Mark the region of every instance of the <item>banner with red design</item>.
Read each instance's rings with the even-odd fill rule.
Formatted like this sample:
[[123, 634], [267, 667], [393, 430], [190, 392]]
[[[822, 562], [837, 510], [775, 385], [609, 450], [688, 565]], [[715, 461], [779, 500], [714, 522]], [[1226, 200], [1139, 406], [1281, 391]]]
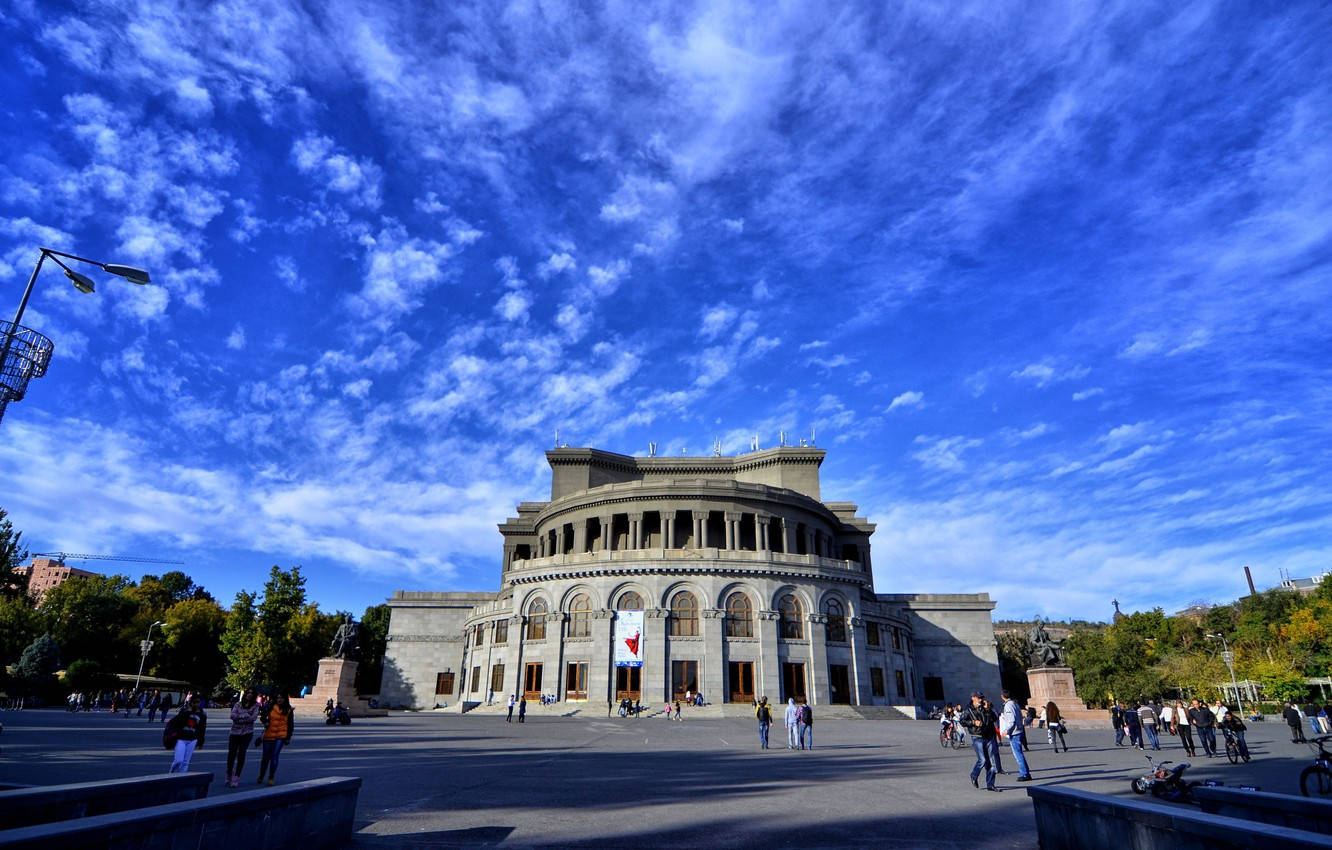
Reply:
[[613, 657], [615, 667], [643, 667], [643, 649], [642, 640], [644, 617], [644, 611], [620, 611], [616, 613], [614, 649]]

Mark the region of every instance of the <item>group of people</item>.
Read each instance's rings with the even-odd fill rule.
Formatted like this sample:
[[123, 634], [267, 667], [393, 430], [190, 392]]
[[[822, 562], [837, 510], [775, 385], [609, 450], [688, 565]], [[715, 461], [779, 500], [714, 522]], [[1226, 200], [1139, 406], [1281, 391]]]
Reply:
[[[289, 745], [294, 731], [294, 712], [287, 694], [282, 692], [271, 698], [259, 695], [251, 688], [244, 691], [231, 707], [226, 766], [226, 786], [238, 788], [248, 749], [253, 746], [262, 748], [257, 784], [274, 785], [280, 754], [283, 747]], [[198, 694], [190, 694], [175, 715], [167, 722], [164, 735], [168, 741], [174, 739], [173, 756], [168, 773], [187, 772], [194, 751], [204, 745], [208, 718]], [[255, 723], [262, 726], [262, 734], [255, 740]]]
[[1310, 703], [1301, 708], [1297, 703], [1292, 701], [1283, 712], [1283, 717], [1291, 729], [1292, 743], [1302, 743], [1306, 741], [1303, 731], [1303, 724], [1305, 720], [1309, 722], [1314, 735], [1321, 735], [1332, 734], [1332, 702], [1320, 706]]
[[[1027, 782], [1033, 779], [1026, 757], [1026, 729], [1035, 718], [1034, 712], [1026, 712], [1005, 689], [1001, 694], [1002, 703], [998, 711], [982, 692], [972, 692], [969, 706], [959, 706], [944, 713], [940, 723], [947, 725], [955, 724], [968, 734], [977, 759], [970, 773], [970, 779], [974, 787], [980, 788], [979, 779], [984, 772], [986, 790], [997, 791], [995, 783], [998, 774], [1003, 773], [999, 743], [1002, 738], [1007, 738], [1018, 767], [1018, 781]], [[1051, 703], [1045, 709], [1047, 728], [1050, 732], [1052, 744], [1063, 739], [1063, 726], [1057, 706]]]
[[1183, 700], [1154, 704], [1149, 701], [1116, 702], [1109, 710], [1117, 747], [1126, 745], [1144, 750], [1148, 745], [1154, 750], [1161, 750], [1160, 735], [1162, 731], [1179, 737], [1182, 747], [1190, 757], [1196, 757], [1197, 744], [1201, 744], [1204, 754], [1210, 758], [1218, 755], [1217, 730], [1227, 739], [1234, 741], [1241, 757], [1247, 762], [1250, 758], [1245, 735], [1247, 727], [1238, 711], [1231, 710], [1218, 698], [1213, 705], [1198, 699], [1191, 699], [1187, 705]]
[[[788, 750], [812, 750], [814, 746], [812, 707], [807, 704], [797, 705], [795, 698], [789, 698], [784, 714], [784, 722], [787, 732]], [[757, 702], [755, 708], [760, 748], [769, 750], [769, 735], [773, 720], [772, 710], [767, 697], [763, 696]]]
[[77, 691], [70, 693], [66, 699], [66, 710], [70, 712], [91, 711], [103, 711], [128, 717], [137, 709], [136, 716], [142, 717], [145, 710], [149, 711], [148, 722], [155, 722], [160, 711], [161, 721], [165, 722], [175, 703], [170, 692], [164, 694], [159, 690], [133, 690], [121, 689], [117, 691], [89, 692]]

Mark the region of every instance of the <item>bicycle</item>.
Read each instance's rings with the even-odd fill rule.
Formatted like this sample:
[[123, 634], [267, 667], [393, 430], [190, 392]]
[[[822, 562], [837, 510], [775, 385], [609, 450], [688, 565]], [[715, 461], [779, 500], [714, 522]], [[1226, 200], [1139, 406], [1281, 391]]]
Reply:
[[1241, 759], [1246, 762], [1250, 761], [1248, 755], [1241, 751], [1236, 737], [1230, 730], [1223, 728], [1222, 731], [1225, 743], [1225, 752], [1227, 757], [1231, 764], [1238, 764]]
[[965, 747], [965, 731], [961, 729], [957, 723], [954, 723], [940, 729], [939, 740], [941, 748], [959, 749]]
[[1300, 786], [1302, 794], [1307, 797], [1316, 797], [1323, 798], [1332, 797], [1332, 754], [1324, 745], [1332, 736], [1322, 736], [1306, 741], [1312, 749], [1316, 744], [1317, 752], [1313, 764], [1303, 770], [1300, 776]]

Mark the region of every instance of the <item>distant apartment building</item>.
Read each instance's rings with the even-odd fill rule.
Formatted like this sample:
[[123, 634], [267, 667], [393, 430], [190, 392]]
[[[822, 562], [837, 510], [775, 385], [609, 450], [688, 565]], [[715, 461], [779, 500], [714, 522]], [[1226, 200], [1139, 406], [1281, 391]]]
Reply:
[[1293, 591], [1307, 595], [1316, 592], [1322, 581], [1329, 575], [1328, 571], [1316, 576], [1304, 578], [1284, 578], [1279, 585], [1281, 589]]
[[40, 604], [48, 592], [72, 577], [91, 577], [99, 574], [92, 572], [67, 566], [63, 560], [50, 558], [34, 557], [31, 564], [15, 568], [14, 572], [27, 578], [28, 595]]

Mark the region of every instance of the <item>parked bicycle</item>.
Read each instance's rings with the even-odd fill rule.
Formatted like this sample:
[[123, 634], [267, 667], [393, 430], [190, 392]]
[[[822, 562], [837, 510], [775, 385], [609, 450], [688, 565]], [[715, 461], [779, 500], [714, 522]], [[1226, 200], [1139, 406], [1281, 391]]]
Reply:
[[1332, 754], [1325, 745], [1332, 736], [1321, 736], [1307, 741], [1311, 749], [1318, 748], [1313, 764], [1303, 770], [1300, 777], [1300, 787], [1303, 796], [1323, 798], [1332, 797]]

